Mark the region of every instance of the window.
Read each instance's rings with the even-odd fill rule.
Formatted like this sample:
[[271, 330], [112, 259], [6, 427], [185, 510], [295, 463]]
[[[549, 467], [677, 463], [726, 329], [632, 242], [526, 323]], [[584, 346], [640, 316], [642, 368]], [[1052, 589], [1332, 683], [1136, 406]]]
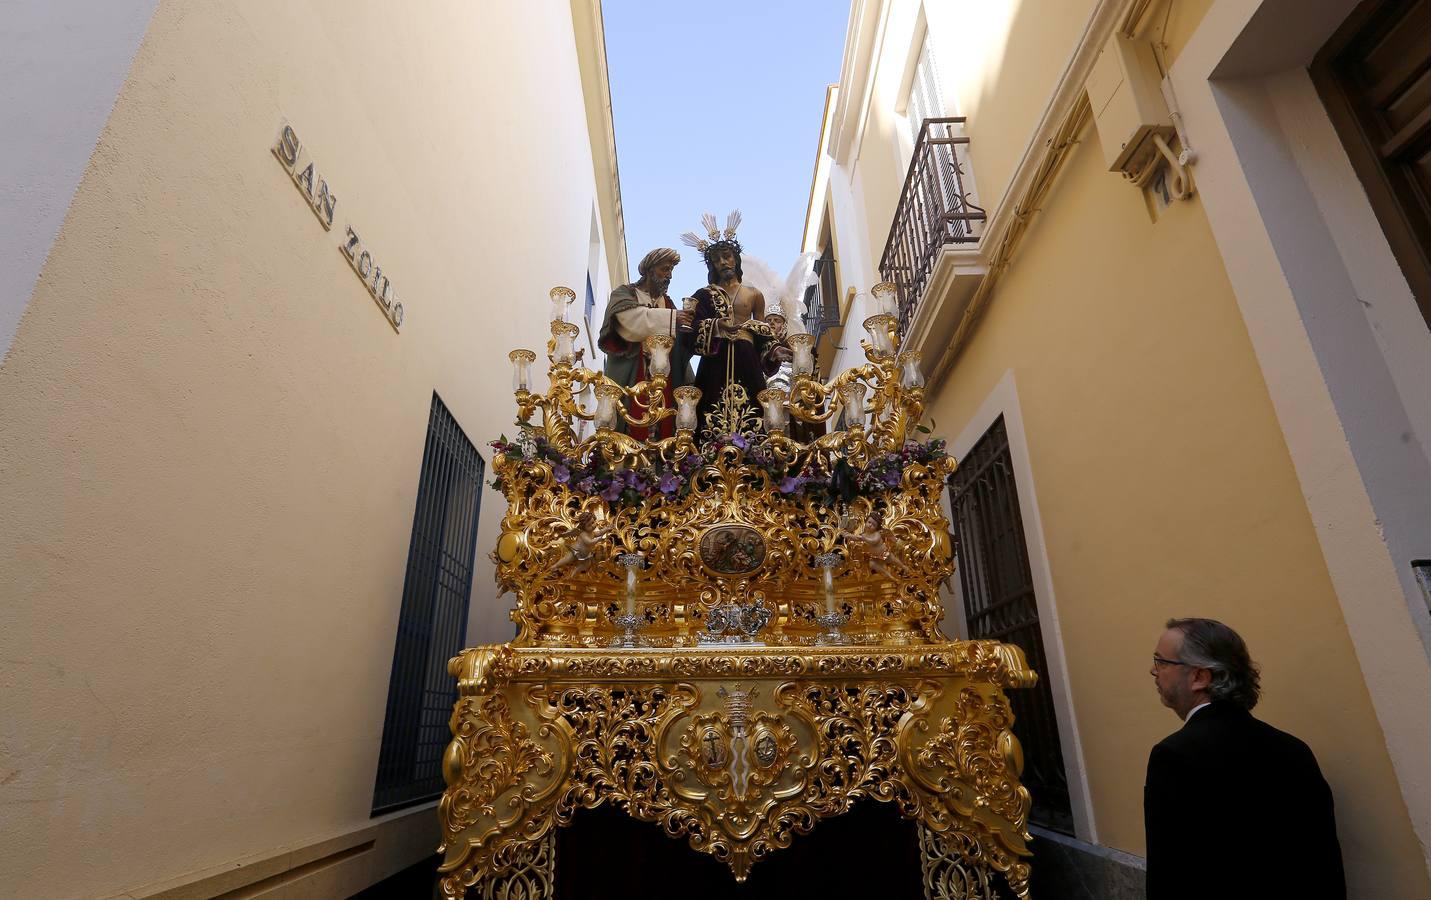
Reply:
[[583, 313], [586, 324], [589, 330], [591, 324], [594, 311], [595, 301], [595, 295], [591, 273], [588, 271], [586, 279], [586, 287]]
[[945, 116], [945, 107], [939, 87], [938, 75], [930, 48], [927, 30], [922, 40], [911, 83], [905, 109], [910, 135], [910, 145], [912, 149], [917, 142], [919, 133], [926, 119]]
[[440, 761], [450, 737], [448, 723], [456, 698], [456, 687], [446, 670], [447, 661], [462, 649], [466, 633], [484, 462], [438, 396], [433, 394], [396, 640], [373, 804], [373, 815], [436, 798], [444, 788]]
[[1376, 0], [1361, 4], [1315, 58], [1309, 71], [1427, 324], [1431, 327], [1431, 0]]
[[951, 505], [961, 591], [970, 638], [999, 640], [1019, 646], [1040, 677], [1035, 687], [1008, 692], [1015, 721], [1013, 731], [1023, 747], [1026, 762], [1023, 781], [1033, 795], [1031, 822], [1072, 836], [1074, 832], [1069, 793], [1039, 619], [1005, 425], [1001, 416], [961, 460], [951, 483]]

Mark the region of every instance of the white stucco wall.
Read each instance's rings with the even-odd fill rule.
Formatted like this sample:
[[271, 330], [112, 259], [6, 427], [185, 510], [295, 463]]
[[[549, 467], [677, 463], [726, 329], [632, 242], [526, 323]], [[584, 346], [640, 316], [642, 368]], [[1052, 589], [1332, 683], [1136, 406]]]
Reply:
[[0, 361], [5, 357], [45, 260], [158, 0], [6, 0], [0, 4], [0, 249]]

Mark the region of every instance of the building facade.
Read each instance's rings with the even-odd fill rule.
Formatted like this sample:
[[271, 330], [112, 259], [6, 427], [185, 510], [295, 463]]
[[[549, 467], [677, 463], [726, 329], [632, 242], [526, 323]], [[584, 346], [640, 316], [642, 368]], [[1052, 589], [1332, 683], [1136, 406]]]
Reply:
[[603, 298], [627, 268], [598, 0], [528, 4], [381, 4], [96, 0], [70, 4], [20, 3], [0, 31], [5, 131], [4, 282], [0, 328], [0, 592], [6, 611], [0, 633], [0, 793], [8, 839], [0, 858], [0, 893], [21, 897], [347, 896], [435, 852], [439, 836], [431, 789], [454, 692], [444, 664], [456, 647], [511, 638], [508, 603], [497, 601], [487, 554], [504, 502], [483, 483], [488, 441], [511, 428], [509, 347], [533, 345], [548, 330], [548, 289], [559, 283]]
[[[1212, 616], [1245, 635], [1264, 675], [1260, 717], [1305, 739], [1316, 753], [1334, 792], [1351, 897], [1430, 897], [1431, 785], [1420, 770], [1431, 733], [1431, 618], [1416, 562], [1431, 556], [1431, 301], [1424, 289], [1427, 248], [1419, 182], [1426, 152], [1424, 3], [1263, 0], [1029, 0], [1001, 3], [854, 0], [840, 82], [828, 94], [803, 249], [821, 254], [826, 272], [810, 317], [824, 323], [830, 371], [853, 364], [875, 282], [894, 282], [907, 345], [921, 352], [929, 389], [928, 417], [962, 463], [952, 491], [961, 583], [947, 600], [949, 631], [1019, 641], [1045, 678], [1020, 711], [1044, 866], [1079, 866], [1109, 896], [1138, 896], [1143, 849], [1142, 782], [1149, 748], [1178, 725], [1153, 692], [1147, 658], [1167, 617]], [[1238, 815], [1270, 815], [1251, 796]]]

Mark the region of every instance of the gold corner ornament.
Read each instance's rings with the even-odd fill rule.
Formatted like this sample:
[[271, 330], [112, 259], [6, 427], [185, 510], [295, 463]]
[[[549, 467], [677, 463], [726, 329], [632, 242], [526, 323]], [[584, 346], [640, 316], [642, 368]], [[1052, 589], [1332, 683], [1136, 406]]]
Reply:
[[[666, 409], [665, 345], [648, 341], [650, 380], [626, 387], [575, 365], [568, 326], [554, 320], [547, 393], [531, 393], [530, 350], [512, 354], [520, 437], [498, 443], [493, 469], [508, 505], [492, 557], [501, 594], [514, 594], [515, 641], [467, 649], [448, 663], [459, 695], [443, 764], [441, 889], [444, 897], [551, 897], [554, 874], [552, 835], [580, 810], [609, 803], [726, 864], [738, 882], [759, 862], [863, 798], [887, 802], [918, 823], [927, 898], [982, 898], [997, 875], [1016, 897], [1029, 897], [1029, 791], [1019, 783], [1023, 759], [1005, 692], [1036, 682], [1019, 648], [991, 641], [950, 641], [942, 633], [940, 589], [954, 573], [953, 545], [940, 500], [955, 464], [938, 443], [913, 440], [924, 402], [916, 355], [900, 354], [893, 315], [867, 321], [866, 362], [824, 383], [797, 368], [788, 393], [761, 399], [786, 405], [771, 422], [841, 423], [807, 444], [761, 425], [742, 386], [729, 382], [702, 441], [695, 434], [693, 387], [675, 389], [682, 414]], [[648, 427], [677, 414], [675, 436], [637, 441], [618, 426]], [[587, 387], [595, 390], [597, 408], [583, 407]]]

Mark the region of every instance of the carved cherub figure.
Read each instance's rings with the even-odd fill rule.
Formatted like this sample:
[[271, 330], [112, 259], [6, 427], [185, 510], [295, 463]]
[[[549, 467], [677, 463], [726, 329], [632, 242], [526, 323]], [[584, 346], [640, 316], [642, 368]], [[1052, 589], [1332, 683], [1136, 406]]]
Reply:
[[872, 573], [878, 575], [891, 578], [896, 577], [889, 567], [889, 562], [898, 560], [889, 536], [882, 530], [880, 516], [872, 510], [861, 523], [859, 529], [853, 532], [848, 531], [844, 532], [848, 542], [862, 548]]
[[567, 549], [553, 568], [553, 573], [569, 568], [572, 574], [584, 572], [594, 563], [596, 547], [611, 534], [611, 525], [604, 523], [598, 523], [595, 513], [588, 510], [582, 513], [577, 522], [577, 529], [566, 539]]

